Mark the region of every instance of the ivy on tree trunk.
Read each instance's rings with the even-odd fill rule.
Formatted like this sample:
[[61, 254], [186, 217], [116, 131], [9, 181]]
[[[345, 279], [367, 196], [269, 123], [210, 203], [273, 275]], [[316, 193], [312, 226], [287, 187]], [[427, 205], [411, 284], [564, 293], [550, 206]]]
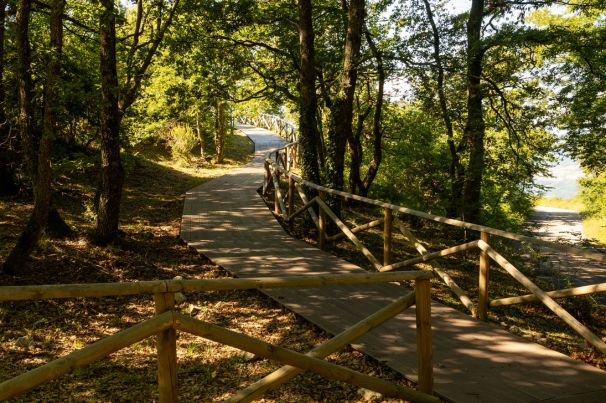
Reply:
[[481, 206], [481, 192], [484, 164], [485, 150], [484, 146], [485, 128], [482, 103], [483, 97], [481, 86], [482, 60], [485, 52], [481, 38], [484, 9], [484, 0], [473, 0], [467, 25], [467, 118], [464, 130], [464, 139], [469, 150], [470, 156], [465, 179], [463, 195], [463, 217], [466, 222], [479, 222]]
[[301, 162], [303, 178], [316, 183], [320, 183], [320, 177], [317, 146], [319, 142], [319, 135], [316, 116], [318, 104], [315, 84], [316, 80], [315, 52], [314, 47], [314, 33], [312, 19], [313, 12], [311, 0], [299, 0], [298, 4], [299, 22], [299, 36], [301, 68], [299, 74], [300, 91], [299, 104], [299, 143], [301, 151]]

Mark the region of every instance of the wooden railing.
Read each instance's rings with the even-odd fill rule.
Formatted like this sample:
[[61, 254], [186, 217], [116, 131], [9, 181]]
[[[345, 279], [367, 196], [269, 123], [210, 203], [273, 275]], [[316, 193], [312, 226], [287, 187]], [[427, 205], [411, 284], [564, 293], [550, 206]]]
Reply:
[[254, 117], [247, 117], [243, 116], [238, 118], [239, 122], [243, 124], [248, 124], [259, 127], [263, 127], [276, 133], [285, 139], [290, 143], [297, 141], [297, 127], [291, 122], [280, 117], [280, 116], [268, 114], [261, 114]]
[[[606, 292], [606, 283], [547, 292], [541, 289], [501, 255], [490, 244], [490, 235], [524, 242], [580, 256], [601, 262], [606, 264], [606, 255], [596, 252], [504, 231], [489, 227], [435, 215], [325, 187], [305, 180], [295, 173], [293, 169], [297, 167], [297, 159], [288, 156], [297, 155], [297, 143], [290, 143], [271, 152], [265, 162], [265, 177], [262, 194], [267, 195], [273, 186], [275, 193], [275, 214], [281, 216], [285, 222], [291, 223], [294, 218], [307, 212], [318, 229], [318, 245], [322, 250], [328, 242], [332, 242], [345, 238], [349, 239], [377, 271], [384, 272], [409, 267], [418, 263], [432, 261], [432, 270], [452, 291], [473, 316], [486, 321], [488, 309], [507, 305], [540, 301], [575, 331], [603, 354], [606, 354], [606, 343], [582, 324], [553, 299]], [[447, 225], [479, 232], [479, 240], [458, 245], [435, 252], [430, 253], [403, 224], [393, 217], [398, 213], [422, 218]], [[476, 306], [466, 292], [435, 261], [435, 259], [473, 249], [480, 249], [478, 284], [478, 301]], [[331, 210], [325, 201], [329, 195], [349, 200], [355, 200], [366, 204], [383, 208], [383, 217], [365, 224], [350, 228]], [[527, 295], [489, 300], [489, 276], [491, 260], [495, 262], [532, 294]], [[392, 239], [394, 226], [400, 231], [408, 243], [416, 249], [421, 256], [392, 264]], [[382, 262], [365, 246], [355, 234], [383, 224], [383, 257]], [[341, 232], [329, 237], [326, 232], [326, 220], [328, 216]], [[295, 194], [300, 196], [302, 206], [295, 211]], [[315, 191], [318, 195], [309, 200], [304, 189]], [[282, 177], [287, 184], [286, 195], [281, 190]]]
[[[157, 355], [159, 398], [161, 402], [173, 402], [177, 400], [177, 373], [176, 332], [180, 331], [192, 334], [286, 364], [285, 366], [236, 394], [228, 402], [248, 402], [294, 377], [298, 373], [308, 371], [378, 392], [386, 396], [420, 402], [439, 402], [438, 398], [432, 396], [433, 378], [431, 335], [430, 279], [433, 273], [422, 271], [410, 272], [347, 274], [312, 276], [271, 277], [236, 279], [145, 281], [130, 283], [112, 283], [0, 287], [0, 301], [36, 300], [45, 299], [102, 297], [149, 294], [154, 296], [156, 316], [32, 370], [0, 383], [0, 400], [5, 400], [26, 392], [42, 384], [101, 359], [114, 352], [152, 336], [157, 335]], [[407, 294], [305, 354], [297, 352], [184, 315], [175, 310], [175, 293], [293, 287], [311, 287], [333, 285], [364, 284], [396, 281], [415, 281], [415, 291]], [[408, 388], [322, 360], [412, 305], [416, 305], [418, 372], [418, 391]]]

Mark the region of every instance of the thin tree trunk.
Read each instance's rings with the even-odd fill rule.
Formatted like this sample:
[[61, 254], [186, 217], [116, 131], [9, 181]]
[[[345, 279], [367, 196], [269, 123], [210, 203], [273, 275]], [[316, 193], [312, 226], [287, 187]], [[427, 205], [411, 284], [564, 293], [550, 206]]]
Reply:
[[432, 31], [433, 40], [432, 42], [434, 50], [433, 56], [437, 72], [437, 86], [440, 109], [447, 134], [447, 143], [450, 151], [451, 161], [449, 171], [451, 185], [451, 189], [447, 211], [447, 216], [452, 217], [458, 216], [461, 212], [462, 198], [465, 175], [465, 171], [461, 161], [460, 155], [455, 145], [453, 127], [449, 112], [444, 88], [445, 82], [445, 71], [442, 62], [440, 39], [439, 31], [432, 12], [430, 4], [428, 0], [423, 0], [426, 12]]
[[10, 273], [19, 269], [25, 262], [40, 239], [48, 221], [51, 197], [51, 174], [50, 157], [53, 140], [56, 136], [56, 104], [58, 96], [58, 81], [60, 73], [63, 36], [62, 17], [65, 4], [65, 0], [54, 0], [51, 7], [50, 26], [50, 41], [51, 49], [45, 88], [45, 108], [43, 122], [42, 137], [38, 138], [37, 130], [34, 126], [33, 119], [31, 68], [29, 34], [29, 24], [31, 5], [30, 0], [23, 0], [18, 3], [16, 22], [16, 32], [18, 60], [18, 69], [17, 74], [19, 82], [20, 106], [20, 122], [21, 134], [28, 161], [34, 196], [34, 208], [25, 229], [4, 264], [3, 271]]
[[102, 168], [97, 211], [97, 216], [93, 239], [97, 244], [105, 245], [113, 241], [118, 233], [120, 204], [124, 179], [124, 172], [120, 155], [120, 114], [118, 104], [118, 83], [116, 61], [116, 40], [114, 0], [101, 0], [100, 27], [99, 35], [100, 39], [100, 66], [102, 99], [101, 114], [101, 160]]
[[348, 140], [348, 148], [350, 160], [349, 185], [349, 192], [354, 194], [358, 193], [358, 189], [362, 189], [363, 185], [360, 172], [363, 156], [363, 149], [361, 139], [364, 129], [364, 123], [371, 111], [369, 107], [365, 112], [359, 111], [357, 123], [355, 131], [353, 131], [351, 136]]
[[373, 158], [370, 164], [360, 189], [361, 196], [367, 196], [371, 186], [378, 172], [382, 159], [382, 143], [383, 131], [381, 126], [384, 94], [384, 84], [386, 78], [382, 54], [376, 46], [370, 35], [370, 33], [366, 32], [367, 41], [377, 64], [376, 70], [377, 70], [378, 81], [377, 96], [373, 120]]
[[468, 91], [467, 108], [467, 119], [464, 131], [464, 140], [469, 148], [470, 157], [465, 180], [463, 199], [463, 217], [466, 222], [479, 222], [481, 207], [481, 191], [484, 166], [484, 145], [485, 127], [483, 119], [482, 95], [481, 86], [482, 62], [484, 52], [481, 37], [482, 24], [484, 9], [484, 0], [473, 0], [467, 26], [467, 87]]
[[216, 163], [221, 164], [224, 162], [224, 153], [226, 132], [225, 117], [225, 102], [218, 100], [217, 103], [217, 113], [216, 136], [215, 146], [216, 148]]
[[[99, 0], [101, 6], [99, 36], [100, 40], [100, 65], [102, 97], [100, 141], [102, 170], [96, 205], [97, 218], [92, 240], [100, 245], [105, 245], [113, 241], [118, 236], [120, 204], [124, 179], [124, 171], [120, 156], [120, 125], [122, 117], [137, 98], [144, 77], [168, 29], [171, 25], [180, 1], [176, 0], [172, 1], [169, 8], [162, 13], [164, 21], [158, 17], [149, 46], [139, 47], [139, 39], [143, 32], [142, 21], [144, 11], [142, 1], [137, 1], [137, 20], [125, 71], [126, 78], [123, 94], [119, 90], [116, 61], [116, 50], [115, 5], [113, 0]], [[139, 49], [144, 49], [141, 55], [135, 55]], [[142, 62], [135, 67], [135, 60]]]
[[299, 141], [301, 152], [301, 163], [303, 178], [315, 183], [320, 183], [320, 174], [318, 160], [318, 154], [319, 134], [317, 126], [317, 106], [315, 52], [313, 22], [313, 12], [311, 0], [299, 0], [298, 4], [299, 22], [299, 37], [301, 66], [299, 78], [300, 88], [299, 106], [300, 110], [299, 119]]
[[199, 111], [197, 109], [195, 114], [196, 124], [196, 133], [198, 138], [200, 142], [200, 156], [203, 160], [205, 159], [204, 142], [204, 141], [201, 130], [200, 125]]

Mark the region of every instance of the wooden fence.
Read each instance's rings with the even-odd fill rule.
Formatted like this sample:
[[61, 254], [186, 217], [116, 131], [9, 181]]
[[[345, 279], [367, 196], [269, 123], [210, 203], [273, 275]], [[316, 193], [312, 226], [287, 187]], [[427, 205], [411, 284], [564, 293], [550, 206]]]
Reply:
[[[119, 296], [149, 294], [154, 296], [156, 316], [32, 370], [0, 383], [0, 400], [8, 399], [31, 390], [37, 386], [101, 359], [114, 352], [152, 336], [157, 336], [157, 356], [159, 397], [161, 402], [177, 402], [177, 376], [176, 331], [182, 331], [237, 348], [287, 365], [234, 395], [229, 401], [234, 402], [250, 401], [260, 396], [266, 391], [287, 381], [299, 373], [308, 371], [375, 391], [387, 396], [421, 402], [440, 402], [432, 395], [433, 376], [431, 331], [430, 280], [432, 273], [425, 271], [350, 274], [232, 279], [145, 281], [130, 283], [113, 283], [0, 287], [0, 301]], [[227, 290], [240, 290], [289, 287], [312, 287], [335, 285], [364, 284], [396, 281], [415, 281], [415, 291], [407, 294], [307, 353], [303, 354], [181, 314], [175, 308], [175, 293]], [[417, 329], [418, 380], [419, 386], [417, 391], [322, 360], [326, 356], [342, 348], [412, 305], [416, 305]]]
[[259, 127], [263, 127], [276, 133], [291, 143], [297, 141], [297, 128], [295, 124], [278, 116], [269, 114], [261, 114], [254, 117], [246, 117], [244, 116], [238, 117], [238, 121], [243, 124], [248, 124]]
[[[297, 142], [292, 142], [271, 152], [265, 162], [265, 179], [263, 185], [263, 194], [267, 195], [273, 187], [275, 194], [275, 214], [281, 216], [285, 222], [291, 223], [294, 218], [307, 212], [311, 217], [318, 231], [318, 246], [323, 249], [327, 242], [333, 242], [345, 238], [351, 241], [377, 271], [384, 272], [409, 267], [418, 263], [432, 261], [432, 271], [449, 287], [471, 314], [486, 321], [488, 309], [508, 305], [535, 302], [541, 302], [588, 342], [603, 354], [606, 354], [606, 343], [575, 318], [553, 299], [606, 292], [606, 283], [546, 292], [540, 288], [493, 248], [490, 244], [491, 235], [544, 247], [606, 263], [606, 255], [596, 252], [504, 231], [489, 227], [431, 214], [325, 187], [305, 180], [295, 173], [297, 165]], [[479, 232], [479, 240], [458, 245], [435, 252], [430, 253], [405, 226], [394, 217], [397, 213], [409, 215], [460, 228]], [[480, 249], [478, 284], [478, 301], [475, 305], [468, 295], [434, 260], [442, 257], [473, 249]], [[384, 209], [383, 217], [365, 224], [350, 228], [332, 211], [325, 201], [328, 196], [361, 202]], [[490, 260], [495, 262], [532, 294], [488, 300]], [[407, 242], [417, 250], [420, 256], [400, 262], [392, 263], [392, 240], [394, 227], [401, 232]], [[381, 262], [361, 241], [355, 234], [382, 225], [383, 227], [383, 256]], [[341, 233], [329, 236], [326, 232], [327, 217], [332, 220]], [[300, 197], [302, 206], [295, 210], [295, 195]], [[311, 190], [318, 195], [309, 200], [306, 190]], [[285, 192], [281, 188], [284, 182]]]

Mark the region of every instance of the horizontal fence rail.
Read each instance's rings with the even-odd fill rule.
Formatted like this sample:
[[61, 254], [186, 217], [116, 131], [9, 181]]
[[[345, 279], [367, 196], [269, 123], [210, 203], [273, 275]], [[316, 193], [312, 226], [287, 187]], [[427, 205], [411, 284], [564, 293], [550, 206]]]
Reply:
[[127, 283], [103, 283], [19, 286], [8, 286], [0, 287], [0, 301], [5, 301], [91, 297], [123, 296], [132, 295], [167, 293], [257, 289], [312, 287], [321, 286], [363, 284], [385, 282], [397, 282], [431, 278], [434, 274], [422, 271], [413, 271], [409, 272], [379, 273], [345, 274], [332, 274], [308, 276], [240, 278], [193, 280], [158, 280]]
[[[195, 280], [164, 280], [129, 283], [112, 283], [0, 287], [0, 301], [13, 301], [39, 299], [96, 297], [153, 294], [156, 308], [156, 316], [13, 378], [0, 383], [0, 400], [4, 400], [26, 392], [42, 384], [101, 359], [114, 352], [134, 344], [153, 335], [157, 336], [158, 386], [160, 402], [173, 402], [177, 400], [177, 374], [176, 331], [184, 331], [223, 344], [250, 352], [260, 357], [272, 359], [287, 365], [260, 381], [237, 393], [230, 401], [249, 401], [276, 387], [302, 372], [309, 371], [333, 379], [363, 387], [388, 396], [418, 402], [439, 402], [438, 398], [432, 396], [433, 384], [433, 367], [432, 363], [430, 289], [429, 281], [433, 274], [425, 270], [393, 273], [377, 273], [251, 278]], [[411, 281], [416, 282], [415, 291], [407, 294], [339, 334], [306, 354], [294, 351], [187, 316], [175, 311], [175, 292], [188, 292], [261, 289], [267, 288], [333, 286], [385, 282]], [[321, 359], [342, 348], [412, 305], [416, 305], [418, 373], [418, 390], [403, 387], [377, 377], [366, 375], [342, 366], [326, 362]]]

